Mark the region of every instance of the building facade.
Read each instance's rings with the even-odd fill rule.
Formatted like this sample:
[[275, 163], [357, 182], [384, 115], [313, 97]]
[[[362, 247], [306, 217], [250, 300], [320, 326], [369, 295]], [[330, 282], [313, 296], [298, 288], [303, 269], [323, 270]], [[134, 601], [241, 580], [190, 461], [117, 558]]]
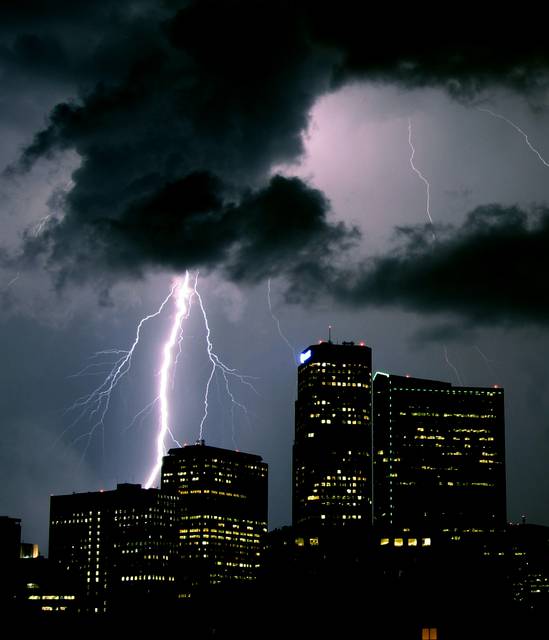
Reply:
[[374, 376], [373, 391], [374, 428], [373, 437], [374, 465], [374, 522], [388, 533], [392, 532], [404, 539], [409, 531], [413, 541], [416, 533], [426, 535], [439, 532], [451, 533], [458, 538], [461, 533], [495, 530], [504, 526], [506, 521], [505, 447], [504, 420], [504, 393], [502, 388], [455, 387], [449, 383], [378, 373]]
[[293, 448], [293, 526], [313, 530], [321, 528], [337, 528], [370, 524], [372, 515], [372, 469], [371, 450], [372, 422], [371, 399], [371, 349], [363, 344], [355, 345], [352, 341], [336, 345], [329, 341], [308, 347], [300, 356], [301, 363], [298, 368], [298, 391], [295, 406], [295, 436]]
[[267, 530], [268, 504], [268, 468], [260, 456], [208, 446], [201, 440], [195, 445], [171, 449], [163, 461], [161, 476], [161, 490], [168, 495], [176, 496], [178, 501], [177, 526], [177, 553], [179, 564], [178, 597], [189, 598], [197, 590], [219, 584], [245, 582], [256, 579], [261, 566]]
[[167, 599], [175, 589], [175, 576], [173, 572], [173, 556], [175, 548], [175, 536], [174, 521], [176, 500], [171, 496], [166, 496], [156, 489], [144, 489], [139, 485], [119, 484], [116, 490], [56, 496], [51, 497], [50, 518], [49, 559], [59, 568], [67, 585], [75, 591], [80, 611], [91, 613], [106, 613], [146, 601], [148, 605]]

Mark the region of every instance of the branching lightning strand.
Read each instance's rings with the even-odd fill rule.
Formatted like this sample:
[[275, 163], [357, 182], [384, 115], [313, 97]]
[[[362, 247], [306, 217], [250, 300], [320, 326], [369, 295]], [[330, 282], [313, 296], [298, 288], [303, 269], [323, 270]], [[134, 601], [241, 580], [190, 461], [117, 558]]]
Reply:
[[271, 315], [277, 327], [278, 332], [281, 338], [289, 348], [292, 358], [292, 364], [296, 365], [296, 351], [283, 332], [281, 328], [280, 320], [275, 314], [272, 307], [271, 294], [271, 279], [269, 278], [267, 282], [267, 295], [268, 307]]
[[[81, 410], [74, 421], [61, 433], [58, 439], [73, 428], [83, 418], [88, 415], [90, 419], [99, 416], [88, 432], [78, 437], [75, 442], [87, 437], [87, 441], [83, 456], [87, 451], [93, 435], [97, 429], [104, 426], [104, 420], [110, 406], [111, 394], [122, 378], [127, 374], [131, 367], [132, 357], [141, 337], [141, 330], [144, 324], [151, 319], [158, 316], [172, 297], [177, 286], [175, 283], [169, 293], [162, 302], [157, 311], [142, 318], [138, 324], [134, 340], [129, 350], [114, 349], [98, 352], [92, 357], [97, 357], [101, 355], [121, 355], [115, 362], [103, 382], [90, 393], [78, 399], [64, 413], [68, 413], [81, 408]], [[86, 367], [75, 376], [81, 375], [86, 372]]]
[[411, 150], [411, 154], [409, 160], [411, 168], [425, 185], [426, 189], [426, 214], [430, 222], [433, 239], [436, 240], [436, 234], [434, 230], [434, 222], [430, 212], [430, 184], [429, 182], [418, 168], [414, 165], [415, 148], [412, 141], [412, 122], [411, 118], [408, 118], [408, 142]]
[[501, 119], [515, 129], [519, 133], [523, 136], [525, 141], [527, 145], [534, 154], [536, 154], [540, 161], [549, 169], [549, 163], [543, 158], [541, 154], [531, 143], [528, 136], [525, 131], [520, 128], [517, 124], [508, 118], [488, 108], [484, 107], [477, 107], [477, 110], [488, 114], [495, 118]]
[[237, 401], [231, 389], [229, 379], [231, 377], [235, 378], [241, 383], [251, 388], [255, 393], [259, 395], [254, 385], [250, 382], [251, 376], [246, 376], [238, 373], [236, 369], [228, 367], [219, 357], [215, 352], [211, 338], [211, 331], [205, 307], [201, 296], [197, 288], [197, 281], [195, 281], [194, 294], [196, 295], [202, 314], [206, 330], [206, 338], [207, 354], [212, 366], [206, 385], [204, 397], [204, 412], [200, 423], [199, 432], [199, 440], [203, 439], [204, 424], [208, 416], [209, 405], [208, 401], [211, 383], [217, 371], [224, 378], [226, 392], [231, 402], [232, 430], [233, 434], [233, 443], [236, 449], [236, 444], [234, 440], [234, 406], [240, 408], [247, 417], [249, 414], [247, 407], [243, 404]]
[[459, 385], [463, 387], [463, 383], [460, 375], [457, 369], [454, 364], [450, 361], [448, 354], [447, 348], [444, 344], [443, 349], [445, 360], [448, 365], [454, 372], [456, 376]]
[[13, 285], [19, 279], [20, 275], [20, 273], [18, 272], [15, 277], [12, 278], [7, 284], [5, 288], [6, 289], [7, 289]]

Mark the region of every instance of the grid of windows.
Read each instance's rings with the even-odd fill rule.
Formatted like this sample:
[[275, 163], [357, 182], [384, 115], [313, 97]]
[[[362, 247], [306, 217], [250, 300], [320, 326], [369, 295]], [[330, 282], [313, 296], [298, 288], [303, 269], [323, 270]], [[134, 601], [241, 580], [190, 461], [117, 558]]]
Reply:
[[81, 610], [91, 612], [107, 612], [114, 602], [151, 597], [155, 585], [175, 582], [175, 575], [169, 571], [174, 548], [173, 526], [176, 502], [173, 497], [163, 495], [156, 489], [143, 489], [138, 485], [121, 484], [113, 491], [86, 493], [52, 497], [50, 511], [50, 558], [65, 574], [68, 584], [74, 587]]
[[374, 467], [375, 475], [374, 506], [376, 522], [394, 528], [429, 527], [449, 533], [490, 531], [505, 524], [505, 497], [503, 389], [454, 387], [446, 383], [377, 373], [374, 382]]
[[298, 369], [298, 396], [295, 407], [295, 438], [293, 452], [293, 521], [295, 525], [340, 526], [355, 523], [370, 523], [371, 516], [371, 349], [346, 342], [339, 346], [328, 342], [310, 346], [303, 354], [310, 354]]
[[201, 442], [196, 445], [171, 450], [164, 460], [162, 470], [162, 490], [178, 497], [178, 556], [181, 563], [182, 579], [179, 597], [189, 597], [196, 587], [231, 581], [252, 580], [256, 578], [262, 561], [267, 524], [267, 466], [259, 456], [206, 446]]

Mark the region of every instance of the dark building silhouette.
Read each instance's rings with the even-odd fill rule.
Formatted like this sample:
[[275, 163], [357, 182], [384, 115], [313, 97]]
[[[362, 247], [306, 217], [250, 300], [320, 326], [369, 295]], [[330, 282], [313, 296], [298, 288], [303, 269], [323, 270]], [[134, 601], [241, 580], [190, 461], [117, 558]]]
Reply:
[[308, 347], [300, 356], [301, 363], [298, 369], [298, 392], [295, 407], [295, 436], [293, 450], [293, 526], [314, 530], [320, 527], [340, 527], [356, 524], [370, 524], [372, 515], [371, 492], [372, 487], [371, 440], [371, 349], [362, 343], [345, 342], [336, 345], [329, 341]]
[[19, 560], [15, 584], [15, 594], [12, 611], [20, 616], [31, 617], [39, 616], [44, 617], [70, 616], [78, 611], [77, 595], [68, 588], [68, 584], [61, 567], [48, 559], [38, 555], [38, 557], [25, 557]]
[[482, 550], [483, 560], [490, 563], [490, 569], [492, 573], [501, 575], [503, 580], [507, 582], [508, 589], [513, 602], [517, 604], [523, 614], [528, 611], [533, 611], [545, 614], [549, 605], [549, 527], [522, 522], [521, 524], [509, 523], [504, 530], [484, 538], [482, 542]]
[[56, 496], [51, 497], [50, 518], [49, 559], [63, 572], [67, 587], [76, 594], [79, 610], [83, 612], [102, 613], [118, 610], [127, 606], [133, 607], [143, 600], [149, 604], [169, 599], [169, 594], [176, 589], [173, 571], [175, 497], [163, 495], [158, 489], [143, 489], [140, 485], [119, 484], [116, 490]]
[[0, 516], [0, 562], [3, 563], [13, 561], [20, 557], [21, 537], [21, 519], [5, 516]]
[[385, 544], [416, 545], [429, 538], [415, 537], [444, 531], [458, 539], [461, 533], [488, 531], [503, 527], [506, 521], [505, 453], [504, 430], [504, 393], [502, 388], [455, 387], [449, 383], [378, 373], [374, 376], [373, 391], [374, 428], [373, 437], [374, 459], [374, 511], [376, 523], [383, 531], [397, 535], [384, 540]]
[[178, 595], [180, 599], [188, 598], [197, 590], [224, 583], [241, 583], [256, 579], [261, 565], [267, 529], [268, 501], [268, 468], [260, 456], [208, 446], [201, 441], [195, 445], [170, 450], [163, 462], [161, 476], [161, 491], [178, 497], [177, 530], [178, 540], [179, 578]]
[[9, 602], [14, 598], [15, 592], [15, 584], [20, 553], [21, 539], [21, 519], [5, 516], [0, 516], [0, 609], [3, 602]]

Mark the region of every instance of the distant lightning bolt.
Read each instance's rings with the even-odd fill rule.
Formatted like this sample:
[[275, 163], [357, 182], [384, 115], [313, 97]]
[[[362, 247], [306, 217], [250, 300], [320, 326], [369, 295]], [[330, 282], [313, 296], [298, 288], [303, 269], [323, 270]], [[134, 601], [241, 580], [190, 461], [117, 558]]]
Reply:
[[271, 297], [271, 279], [269, 278], [267, 282], [267, 298], [269, 310], [271, 315], [273, 319], [276, 324], [278, 332], [282, 340], [285, 342], [289, 349], [292, 357], [292, 362], [295, 366], [296, 362], [296, 350], [293, 346], [289, 341], [282, 331], [280, 321], [273, 311]]
[[[189, 287], [189, 274], [187, 270], [183, 279], [176, 281], [175, 292], [176, 312], [168, 338], [163, 347], [163, 356], [160, 371], [159, 393], [160, 415], [160, 424], [156, 442], [157, 454], [156, 461], [145, 484], [145, 488], [150, 488], [155, 481], [162, 464], [162, 459], [165, 454], [165, 438], [169, 432], [173, 439], [169, 423], [170, 419], [169, 409], [168, 390], [169, 377], [174, 358], [173, 351], [176, 343], [181, 341], [181, 325], [183, 320], [188, 318], [190, 312], [192, 296], [196, 289]], [[173, 287], [169, 297], [175, 293]]]
[[492, 375], [495, 375], [495, 371], [493, 366], [491, 365], [494, 361], [487, 357], [483, 351], [476, 345], [473, 345], [474, 348], [479, 354], [485, 363], [487, 367]]
[[36, 223], [33, 228], [33, 234], [35, 237], [39, 236], [42, 232], [44, 228], [44, 227], [48, 221], [52, 216], [51, 214], [45, 216]]
[[483, 107], [477, 107], [477, 110], [483, 112], [487, 113], [495, 118], [501, 119], [515, 129], [519, 133], [522, 135], [526, 143], [529, 148], [539, 159], [544, 165], [549, 168], [549, 163], [545, 160], [537, 149], [532, 145], [526, 132], [521, 129], [516, 123], [504, 116], [487, 108]]
[[19, 278], [20, 277], [20, 273], [18, 272], [15, 277], [12, 278], [7, 284], [5, 288], [6, 289], [7, 289], [13, 285]]
[[[414, 164], [415, 148], [412, 141], [412, 123], [411, 118], [408, 118], [408, 142], [411, 150], [411, 154], [409, 160], [411, 168], [424, 183], [426, 187], [426, 214], [430, 222], [433, 240], [436, 241], [437, 237], [434, 228], [434, 223], [430, 211], [430, 185], [428, 181], [425, 177]], [[460, 385], [462, 385], [461, 377], [456, 367], [449, 359], [446, 345], [443, 345], [443, 351], [446, 363], [453, 370]]]
[[434, 229], [434, 223], [430, 211], [430, 184], [423, 174], [421, 172], [414, 164], [415, 148], [412, 141], [412, 123], [411, 118], [408, 118], [408, 142], [411, 150], [411, 154], [409, 160], [411, 168], [423, 182], [426, 188], [426, 214], [430, 222], [433, 239], [436, 240], [436, 235]]
[[449, 360], [447, 348], [446, 346], [443, 346], [443, 349], [445, 360], [448, 365], [454, 372], [456, 376], [458, 382], [460, 386], [464, 386], [460, 375], [457, 369], [453, 363]]

